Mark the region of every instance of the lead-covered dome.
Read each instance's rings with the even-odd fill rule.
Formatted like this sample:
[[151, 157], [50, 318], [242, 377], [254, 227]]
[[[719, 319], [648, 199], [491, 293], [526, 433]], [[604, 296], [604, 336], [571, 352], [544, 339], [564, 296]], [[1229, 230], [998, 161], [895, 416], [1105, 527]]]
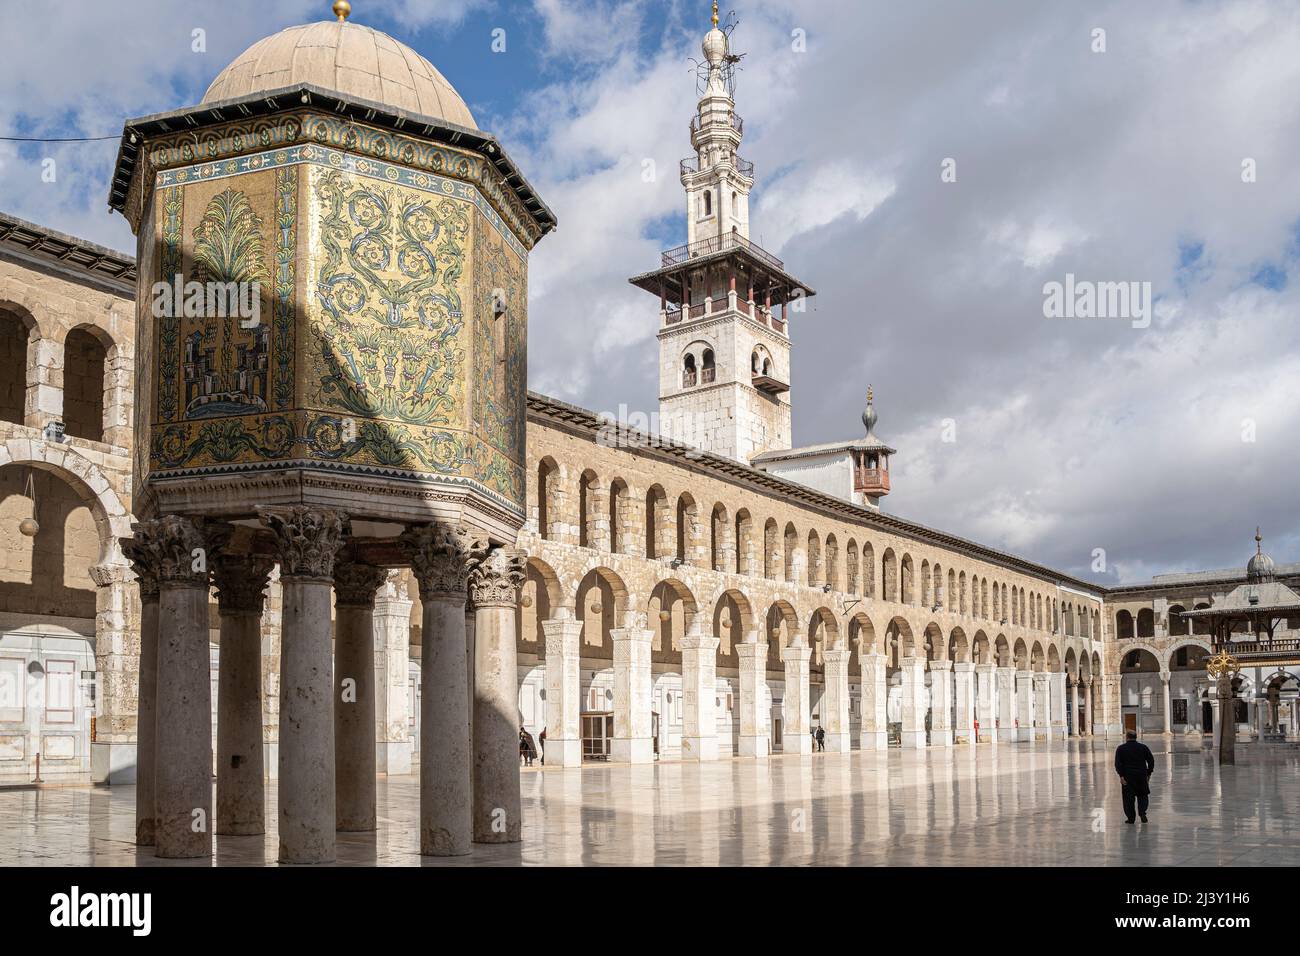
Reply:
[[477, 130], [477, 125], [465, 102], [442, 74], [425, 58], [387, 34], [362, 25], [340, 20], [294, 26], [258, 41], [227, 66], [210, 85], [203, 98], [205, 104], [308, 83], [341, 94]]

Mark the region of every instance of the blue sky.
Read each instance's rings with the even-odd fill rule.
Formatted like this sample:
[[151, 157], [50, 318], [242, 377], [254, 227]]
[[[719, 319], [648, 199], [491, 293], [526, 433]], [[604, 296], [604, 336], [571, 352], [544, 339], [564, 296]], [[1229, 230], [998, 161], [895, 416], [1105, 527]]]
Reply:
[[[1300, 518], [1293, 481], [1300, 468], [1300, 302], [1294, 282], [1300, 202], [1293, 172], [1300, 160], [1300, 5], [1292, 0], [1098, 0], [1084, 5], [1013, 0], [734, 0], [736, 49], [747, 53], [736, 99], [746, 123], [742, 154], [758, 166], [751, 233], [820, 293], [792, 329], [795, 443], [855, 437], [867, 382], [875, 384], [880, 435], [899, 449], [887, 510], [1089, 577], [1094, 548], [1108, 553], [1105, 581], [1141, 579], [1157, 572], [1244, 564], [1258, 523], [1278, 561], [1300, 560]], [[561, 221], [559, 230], [540, 244], [530, 262], [531, 386], [595, 410], [657, 408], [656, 303], [625, 280], [656, 265], [659, 250], [684, 241], [684, 200], [677, 173], [697, 95], [690, 62], [708, 25], [708, 3], [633, 0], [355, 0], [353, 19], [393, 34], [429, 58], [459, 90], [482, 126], [497, 134]], [[9, 7], [0, 44], [0, 134], [117, 133], [124, 118], [193, 104], [219, 69], [263, 35], [329, 14], [324, 0], [141, 0], [119, 5], [56, 0]], [[128, 228], [104, 209], [114, 143], [20, 147], [0, 142], [0, 209], [122, 249], [133, 247]], [[1094, 281], [1150, 281], [1158, 302], [1148, 330], [1121, 321], [1044, 319], [1043, 286], [1068, 274]], [[57, 161], [57, 182], [41, 181], [43, 159]], [[191, 51], [193, 29], [206, 29], [206, 53]], [[956, 161], [957, 182], [940, 182], [944, 160]], [[506, 53], [492, 52], [493, 30], [505, 30]], [[941, 438], [951, 420], [958, 440]]]

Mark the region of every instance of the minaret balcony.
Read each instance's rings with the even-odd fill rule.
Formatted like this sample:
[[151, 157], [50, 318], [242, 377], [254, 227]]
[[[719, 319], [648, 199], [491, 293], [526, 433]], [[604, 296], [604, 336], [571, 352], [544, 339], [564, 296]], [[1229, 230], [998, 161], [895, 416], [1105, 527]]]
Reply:
[[707, 121], [703, 121], [699, 115], [693, 116], [690, 125], [690, 131], [692, 135], [697, 134], [703, 128], [720, 125], [727, 126], [743, 135], [743, 119], [737, 114], [731, 113], [729, 117], [724, 114], [711, 118]]
[[856, 470], [855, 483], [855, 491], [870, 496], [879, 496], [888, 494], [890, 490], [890, 479], [888, 470], [877, 468], [861, 468]]
[[672, 326], [729, 312], [733, 312], [749, 318], [761, 325], [783, 335], [786, 335], [786, 323], [766, 308], [764, 304], [750, 301], [738, 296], [733, 304], [730, 293], [726, 298], [712, 298], [695, 305], [661, 311], [661, 325]]
[[[680, 161], [680, 176], [684, 178], [715, 167], [707, 166], [702, 167], [698, 157], [688, 157]], [[734, 155], [734, 166], [737, 173], [747, 179], [754, 179], [755, 168], [753, 162]], [[724, 162], [716, 165], [725, 165]]]
[[[690, 260], [734, 249], [743, 249], [759, 260], [776, 269], [785, 270], [783, 261], [750, 240], [736, 233], [727, 233], [719, 236], [713, 236], [691, 243], [672, 248], [662, 253], [661, 262], [663, 268], [681, 264]], [[695, 161], [684, 160], [683, 163]]]

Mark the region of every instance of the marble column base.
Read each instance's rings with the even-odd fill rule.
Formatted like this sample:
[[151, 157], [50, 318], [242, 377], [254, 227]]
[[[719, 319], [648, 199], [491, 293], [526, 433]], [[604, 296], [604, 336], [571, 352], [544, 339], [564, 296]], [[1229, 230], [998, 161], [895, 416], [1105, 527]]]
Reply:
[[766, 736], [742, 736], [738, 740], [738, 755], [742, 757], [767, 757], [770, 752], [770, 742]]
[[411, 774], [413, 745], [409, 740], [397, 742], [382, 742], [377, 744], [376, 755], [376, 772], [391, 775]]
[[548, 737], [545, 747], [545, 766], [573, 767], [582, 766], [582, 741], [578, 739], [553, 739]]
[[900, 733], [901, 746], [905, 749], [925, 749], [927, 746], [926, 731], [922, 730], [905, 730]]
[[932, 746], [937, 746], [950, 747], [954, 745], [954, 739], [953, 732], [949, 729], [932, 729], [930, 737]]
[[1032, 742], [1034, 739], [1034, 727], [1021, 727], [1016, 729], [1016, 740], [1019, 742]]
[[637, 764], [651, 763], [654, 759], [653, 742], [653, 737], [635, 738], [621, 738], [615, 737], [611, 742], [611, 760], [615, 762]]
[[137, 782], [137, 745], [132, 743], [104, 742], [96, 741], [90, 744], [91, 783], [98, 785], [129, 785]]
[[997, 733], [996, 728], [981, 728], [976, 738], [977, 743], [987, 743], [994, 742], [997, 738]]
[[860, 749], [864, 751], [875, 751], [887, 749], [888, 743], [886, 731], [863, 731], [861, 735]]
[[718, 759], [718, 744], [716, 736], [708, 736], [692, 737], [682, 736], [681, 759], [686, 760], [712, 761]]
[[851, 735], [847, 732], [836, 732], [834, 733], [827, 733], [824, 741], [826, 752], [841, 753], [846, 753], [851, 751]]
[[1020, 739], [1018, 728], [1012, 727], [1000, 727], [996, 729], [996, 740], [1002, 742], [1015, 742]]
[[783, 753], [811, 754], [813, 750], [813, 743], [811, 735], [801, 733], [793, 736], [787, 734], [783, 740]]
[[974, 737], [973, 730], [968, 728], [958, 729], [953, 731], [953, 741], [954, 745], [965, 745], [971, 743]]

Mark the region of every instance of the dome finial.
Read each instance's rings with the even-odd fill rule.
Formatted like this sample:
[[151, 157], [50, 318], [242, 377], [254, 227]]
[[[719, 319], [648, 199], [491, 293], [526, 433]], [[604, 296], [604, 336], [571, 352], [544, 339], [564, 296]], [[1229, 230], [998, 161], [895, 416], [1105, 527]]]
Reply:
[[1262, 553], [1262, 539], [1259, 526], [1257, 526], [1255, 538], [1257, 545], [1257, 554]]
[[712, 23], [713, 28], [717, 29], [719, 22], [719, 13], [717, 0], [713, 0]]
[[351, 12], [351, 5], [349, 0], [335, 0], [332, 6], [332, 12], [336, 15], [338, 22], [342, 23], [347, 20]]
[[867, 433], [868, 437], [874, 437], [873, 430], [878, 418], [873, 406], [873, 390], [871, 384], [868, 387], [866, 406], [862, 415], [862, 421]]

